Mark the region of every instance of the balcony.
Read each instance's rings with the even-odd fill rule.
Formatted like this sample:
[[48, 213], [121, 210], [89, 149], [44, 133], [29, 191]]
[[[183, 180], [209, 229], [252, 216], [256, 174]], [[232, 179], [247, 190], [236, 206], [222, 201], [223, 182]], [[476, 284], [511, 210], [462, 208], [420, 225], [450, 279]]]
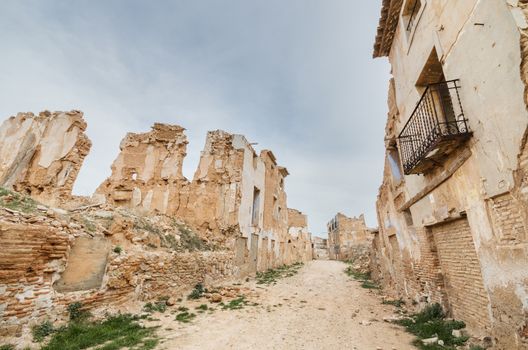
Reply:
[[459, 96], [459, 80], [450, 80], [428, 85], [409, 119], [398, 137], [402, 162], [405, 175], [425, 173], [434, 167], [441, 164], [446, 157], [455, 150], [471, 136]]

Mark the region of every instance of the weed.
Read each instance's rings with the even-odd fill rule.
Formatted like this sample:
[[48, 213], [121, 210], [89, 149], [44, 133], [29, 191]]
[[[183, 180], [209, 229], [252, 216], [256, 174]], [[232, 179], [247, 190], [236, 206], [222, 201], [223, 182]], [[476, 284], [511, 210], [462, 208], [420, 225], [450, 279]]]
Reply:
[[167, 299], [161, 298], [161, 299], [154, 303], [150, 302], [146, 303], [143, 308], [143, 311], [150, 313], [157, 312], [163, 313], [166, 311], [167, 307]]
[[371, 278], [370, 272], [362, 272], [355, 270], [352, 266], [348, 266], [345, 270], [345, 273], [356, 280], [361, 280], [359, 281], [368, 280]]
[[477, 345], [471, 345], [469, 349], [470, 350], [486, 350], [482, 347]]
[[54, 332], [54, 328], [52, 323], [50, 321], [46, 321], [38, 325], [33, 326], [32, 329], [33, 342], [41, 342], [48, 336]]
[[0, 350], [14, 350], [16, 349], [14, 345], [10, 344], [6, 344], [4, 345], [0, 345]]
[[291, 265], [284, 265], [275, 269], [270, 269], [265, 272], [257, 272], [256, 276], [257, 280], [257, 284], [272, 284], [276, 283], [278, 279], [286, 277], [290, 277], [296, 274], [303, 265], [303, 263], [296, 263]]
[[180, 306], [177, 310], [181, 312], [184, 312], [190, 310], [186, 307]]
[[175, 319], [180, 322], [185, 323], [189, 323], [192, 319], [196, 317], [196, 315], [187, 311], [186, 311], [178, 314]]
[[123, 250], [121, 246], [115, 246], [113, 250], [114, 253], [121, 254]]
[[0, 187], [0, 207], [4, 207], [9, 209], [18, 211], [26, 213], [31, 213], [35, 212], [37, 204], [34, 200], [29, 197]]
[[245, 298], [244, 296], [239, 296], [239, 297], [230, 301], [229, 303], [222, 305], [222, 309], [225, 310], [235, 310], [242, 309], [243, 307], [248, 305], [249, 303]]
[[97, 349], [102, 350], [115, 350], [125, 348], [137, 348], [145, 350], [153, 349], [159, 342], [155, 337], [153, 328], [147, 328], [143, 327], [137, 323], [137, 317], [127, 314], [123, 315], [110, 316], [106, 320], [97, 322], [72, 322], [68, 325], [57, 330], [53, 335], [48, 344], [40, 350], [73, 350], [90, 348], [98, 346]]
[[[364, 288], [369, 289], [380, 289], [381, 287], [376, 283], [371, 280], [371, 276], [370, 272], [362, 272], [355, 269], [351, 266], [348, 266], [344, 271], [347, 275], [358, 281], [362, 282], [361, 286]], [[347, 262], [350, 264], [354, 261], [350, 260]]]
[[91, 316], [89, 312], [85, 310], [82, 309], [83, 307], [82, 303], [78, 302], [74, 302], [74, 303], [68, 305], [67, 309], [68, 311], [70, 320], [75, 321], [80, 321], [85, 320]]
[[159, 236], [163, 235], [160, 229], [152, 224], [148, 221], [144, 219], [140, 218], [139, 218], [135, 220], [134, 225], [134, 229], [142, 230], [150, 232]]
[[[439, 349], [450, 350], [454, 350], [456, 346], [463, 345], [468, 339], [468, 337], [454, 337], [451, 331], [465, 328], [465, 322], [453, 320], [445, 320], [445, 314], [439, 304], [433, 304], [425, 308], [420, 312], [408, 318], [396, 321], [395, 322], [405, 327], [408, 332], [416, 335], [419, 339], [415, 340], [414, 345], [423, 350], [434, 350]], [[444, 347], [436, 344], [427, 345], [423, 344], [420, 339], [427, 339], [435, 336], [444, 342]]]
[[376, 283], [372, 281], [368, 280], [362, 282], [361, 287], [368, 289], [380, 289], [381, 287]]
[[180, 233], [180, 247], [185, 250], [194, 251], [201, 251], [210, 250], [210, 247], [202, 240], [192, 231], [182, 225], [177, 225], [178, 229]]
[[405, 301], [404, 300], [400, 298], [401, 299], [393, 300], [384, 300], [383, 299], [382, 304], [387, 305], [392, 305], [399, 308], [403, 305], [405, 305]]
[[188, 295], [188, 299], [197, 300], [195, 299], [200, 299], [206, 291], [206, 290], [201, 283], [198, 283], [194, 288], [190, 294]]
[[196, 307], [196, 309], [205, 311], [208, 310], [208, 305], [206, 304], [201, 304], [200, 306]]

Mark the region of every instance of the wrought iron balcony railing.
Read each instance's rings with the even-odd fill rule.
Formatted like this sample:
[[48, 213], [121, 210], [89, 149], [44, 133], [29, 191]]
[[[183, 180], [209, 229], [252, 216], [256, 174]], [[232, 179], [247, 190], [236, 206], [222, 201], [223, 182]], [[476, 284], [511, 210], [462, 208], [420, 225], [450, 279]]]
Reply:
[[452, 80], [428, 85], [412, 114], [399, 135], [399, 146], [405, 175], [423, 173], [436, 164], [444, 157], [455, 149], [463, 141], [470, 137], [471, 133], [468, 128], [467, 119], [465, 118], [459, 94], [459, 80]]

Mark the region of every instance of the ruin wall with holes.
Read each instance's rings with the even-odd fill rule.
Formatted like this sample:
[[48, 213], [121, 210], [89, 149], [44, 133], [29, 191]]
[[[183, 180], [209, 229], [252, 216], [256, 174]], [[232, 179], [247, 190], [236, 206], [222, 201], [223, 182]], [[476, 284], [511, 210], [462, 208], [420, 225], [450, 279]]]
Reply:
[[[111, 167], [112, 173], [99, 187], [92, 197], [72, 196], [71, 188], [91, 144], [84, 132], [87, 126], [80, 111], [67, 112], [42, 112], [38, 116], [28, 113], [9, 118], [0, 127], [0, 177], [2, 181], [0, 192], [0, 336], [6, 339], [11, 336], [29, 336], [31, 326], [47, 319], [65, 320], [67, 306], [77, 301], [95, 314], [125, 310], [139, 313], [145, 302], [169, 297], [173, 299], [184, 297], [195, 284], [213, 285], [225, 281], [242, 278], [257, 271], [288, 263], [307, 261], [312, 254], [306, 219], [296, 224], [303, 233], [302, 238], [290, 239], [284, 179], [288, 172], [278, 165], [270, 150], [257, 155], [245, 137], [218, 130], [208, 133], [198, 168], [191, 182], [182, 176], [182, 167], [187, 143], [183, 128], [176, 125], [154, 124], [151, 131], [126, 135], [120, 146], [120, 152]], [[254, 200], [256, 189], [262, 192], [260, 199]]]

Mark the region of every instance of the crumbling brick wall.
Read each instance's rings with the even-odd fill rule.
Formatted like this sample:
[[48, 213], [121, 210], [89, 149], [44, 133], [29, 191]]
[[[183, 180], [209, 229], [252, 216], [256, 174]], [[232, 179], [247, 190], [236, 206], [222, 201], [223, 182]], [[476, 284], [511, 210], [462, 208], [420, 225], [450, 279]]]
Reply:
[[56, 205], [61, 201], [69, 198], [76, 178], [84, 159], [91, 147], [91, 142], [85, 134], [86, 126], [82, 112], [73, 110], [69, 112], [51, 112], [45, 111], [36, 116], [32, 113], [20, 113], [6, 120], [0, 127], [0, 187], [9, 188], [28, 195], [42, 202]]
[[[1, 209], [0, 230], [0, 292], [0, 336], [21, 335], [26, 326], [51, 318], [64, 318], [68, 304], [80, 301], [87, 309], [117, 308], [124, 303], [132, 303], [144, 300], [154, 300], [164, 296], [181, 297], [183, 292], [200, 282], [211, 283], [241, 274], [240, 268], [235, 265], [234, 252], [230, 250], [182, 252], [175, 253], [169, 249], [148, 249], [141, 243], [129, 242], [120, 254], [111, 251], [113, 236], [105, 237], [102, 232], [97, 231], [90, 233], [77, 222], [59, 218], [54, 213], [46, 213], [29, 215]], [[81, 264], [74, 263], [78, 253], [74, 248], [80, 239], [85, 246], [95, 242], [94, 248], [103, 249], [102, 256], [106, 256], [103, 267], [104, 276], [95, 283], [90, 268], [92, 261]], [[64, 278], [67, 272], [76, 278]]]

